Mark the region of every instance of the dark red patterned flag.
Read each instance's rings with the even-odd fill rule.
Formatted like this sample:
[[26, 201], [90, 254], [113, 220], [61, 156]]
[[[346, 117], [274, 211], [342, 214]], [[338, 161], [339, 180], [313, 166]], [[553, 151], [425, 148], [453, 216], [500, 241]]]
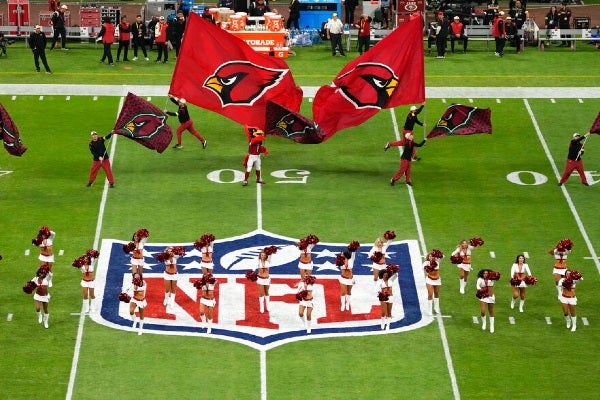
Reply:
[[422, 103], [425, 99], [423, 42], [422, 33], [422, 17], [415, 13], [408, 22], [399, 26], [370, 50], [349, 63], [341, 70], [330, 86], [322, 86], [315, 96], [312, 109], [314, 121], [321, 127], [326, 134], [325, 140], [338, 131], [342, 129], [358, 125], [372, 117], [382, 109], [394, 107], [405, 104]]
[[590, 133], [600, 134], [600, 112], [599, 112], [590, 130]]
[[462, 135], [468, 135], [480, 133], [492, 134], [491, 115], [491, 110], [488, 108], [480, 108], [457, 104], [452, 104], [445, 112], [427, 136], [428, 139], [445, 136]]
[[190, 103], [223, 115], [243, 125], [255, 126], [264, 131], [267, 101], [271, 100], [294, 112], [298, 112], [302, 101], [302, 90], [295, 83], [290, 70], [286, 63], [277, 57], [267, 56], [256, 52], [242, 40], [217, 27], [194, 13], [190, 13], [186, 26], [184, 37], [172, 78], [169, 93], [180, 98], [184, 98]]
[[114, 128], [113, 133], [125, 136], [139, 143], [148, 148], [161, 153], [168, 147], [172, 139], [172, 130], [166, 122], [167, 117], [160, 108], [132, 93], [128, 93]]
[[18, 129], [14, 122], [7, 112], [4, 107], [0, 103], [0, 131], [4, 147], [9, 154], [16, 156], [21, 156], [27, 149], [22, 143], [19, 134]]
[[320, 143], [325, 139], [325, 134], [318, 125], [309, 119], [295, 112], [291, 111], [276, 103], [271, 101], [267, 101], [266, 116], [265, 135], [279, 136], [303, 144], [315, 144]]

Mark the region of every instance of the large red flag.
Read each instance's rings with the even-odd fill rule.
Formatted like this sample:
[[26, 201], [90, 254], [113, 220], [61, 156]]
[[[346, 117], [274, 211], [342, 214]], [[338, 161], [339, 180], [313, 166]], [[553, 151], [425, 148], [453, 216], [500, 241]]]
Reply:
[[4, 107], [0, 103], [0, 132], [4, 147], [9, 154], [16, 156], [21, 156], [27, 149], [22, 143], [19, 134], [18, 129], [14, 122]]
[[369, 119], [382, 109], [395, 107], [400, 105], [423, 102], [425, 98], [424, 75], [424, 62], [422, 28], [422, 19], [420, 15], [413, 15], [407, 23], [401, 25], [371, 49], [346, 65], [339, 73], [330, 86], [322, 86], [315, 96], [313, 104], [313, 118], [326, 134], [326, 139], [341, 129], [358, 125]]
[[149, 102], [131, 93], [128, 93], [123, 105], [117, 121], [114, 127], [113, 133], [125, 136], [141, 144], [146, 147], [161, 153], [168, 147], [172, 139], [172, 130], [166, 122], [167, 117], [160, 108]]
[[593, 133], [600, 134], [600, 113], [599, 111], [598, 115], [593, 123], [591, 128], [590, 129], [590, 133]]
[[445, 112], [427, 136], [428, 139], [437, 137], [457, 135], [468, 135], [480, 133], [492, 134], [491, 115], [491, 111], [488, 107], [484, 109], [480, 108], [457, 104], [452, 104]]
[[265, 134], [270, 135], [283, 137], [303, 144], [315, 144], [320, 143], [325, 139], [325, 134], [318, 125], [309, 119], [295, 112], [289, 110], [282, 106], [271, 101], [267, 101], [266, 116]]
[[171, 82], [169, 93], [200, 107], [219, 113], [241, 124], [254, 126], [264, 129], [267, 101], [271, 100], [295, 112], [299, 111], [302, 100], [302, 91], [295, 83], [288, 66], [283, 60], [256, 52], [243, 41], [221, 29], [193, 13], [190, 13], [181, 47]]

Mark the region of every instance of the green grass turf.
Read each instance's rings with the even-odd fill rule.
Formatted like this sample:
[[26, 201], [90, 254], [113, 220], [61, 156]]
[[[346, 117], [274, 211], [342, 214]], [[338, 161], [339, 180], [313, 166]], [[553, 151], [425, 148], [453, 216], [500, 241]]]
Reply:
[[[471, 320], [478, 312], [478, 303], [472, 294], [458, 295], [457, 271], [447, 260], [442, 265], [442, 306], [444, 324], [461, 398], [595, 398], [600, 383], [595, 370], [599, 329], [596, 322], [598, 273], [567, 205], [521, 99], [481, 99], [475, 104], [493, 109], [494, 135], [432, 139], [419, 153], [423, 160], [413, 165], [414, 192], [427, 249], [438, 247], [448, 254], [460, 239], [481, 235], [487, 244], [474, 252], [474, 268], [490, 267], [504, 273], [497, 287], [496, 333], [483, 332]], [[119, 99], [80, 93], [67, 101], [64, 96], [0, 96], [1, 102], [16, 120], [28, 150], [23, 157], [0, 156], [0, 170], [13, 171], [0, 177], [0, 290], [0, 399], [65, 398], [79, 319], [80, 302], [79, 273], [70, 266], [72, 260], [93, 245], [103, 173], [93, 188], [84, 188], [91, 160], [87, 148], [89, 130], [110, 131], [116, 117]], [[278, 185], [270, 175], [262, 192], [263, 228], [293, 238], [315, 231], [324, 242], [358, 240], [367, 245], [385, 229], [394, 229], [400, 238], [417, 238], [418, 234], [405, 186], [389, 187], [388, 180], [397, 167], [398, 153], [382, 151], [383, 144], [394, 137], [388, 109], [361, 126], [340, 132], [322, 146], [303, 146], [277, 138], [268, 139], [269, 155], [264, 161], [264, 170], [295, 169], [310, 171], [306, 185]], [[192, 116], [210, 144], [205, 151], [190, 135], [184, 135], [184, 149], [159, 155], [119, 136], [114, 168], [118, 188], [110, 190], [100, 237], [126, 239], [133, 230], [145, 225], [152, 233], [152, 241], [193, 241], [201, 232], [213, 232], [219, 239], [256, 229], [256, 197], [252, 187], [243, 190], [238, 184], [217, 184], [206, 177], [211, 170], [240, 169], [246, 148], [240, 126], [214, 114], [191, 107]], [[135, 336], [86, 321], [73, 395], [75, 399], [133, 398], [260, 398], [259, 353], [245, 346], [220, 340], [154, 335]], [[415, 331], [389, 335], [313, 340], [283, 345], [267, 352], [268, 399], [327, 398], [381, 398], [383, 387], [392, 398], [453, 399], [453, 394], [436, 322]], [[144, 73], [121, 71], [105, 76], [108, 67], [97, 65], [95, 50], [62, 52], [55, 56], [80, 75], [59, 72], [50, 77], [24, 71], [32, 56], [23, 49], [19, 65], [13, 64], [20, 51], [13, 45], [0, 73], [2, 83], [129, 83], [168, 84], [170, 67], [144, 64]], [[466, 55], [493, 60], [487, 67], [522, 56], [526, 80], [509, 78], [516, 71], [498, 68], [500, 85], [535, 86], [537, 81], [559, 86], [598, 86], [597, 53], [581, 50], [576, 52], [527, 52], [499, 60], [481, 51]], [[587, 130], [600, 108], [600, 99], [528, 100], [560, 172], [571, 132]], [[44, 223], [58, 232], [56, 249], [64, 249], [64, 256], [57, 257], [55, 286], [52, 290], [50, 330], [36, 324], [32, 301], [20, 288], [33, 275], [38, 261], [30, 240]], [[576, 245], [569, 264], [583, 272], [585, 279], [578, 287], [578, 314], [591, 320], [574, 334], [565, 329], [551, 276], [552, 258], [545, 253], [563, 237], [570, 237]], [[326, 84], [346, 60], [327, 57], [327, 47], [315, 47], [289, 60], [299, 85]], [[529, 290], [525, 314], [510, 312], [508, 272], [516, 254], [529, 251], [531, 267], [540, 282]], [[585, 189], [574, 175], [566, 186], [597, 253], [600, 231], [596, 221], [597, 185]], [[461, 70], [455, 62], [461, 55], [444, 60], [444, 68], [427, 58], [427, 84], [440, 73], [439, 85], [462, 85], [474, 72]], [[537, 187], [509, 184], [505, 175], [518, 169], [546, 174], [550, 181]], [[577, 57], [573, 73], [587, 76], [580, 80], [569, 72], [557, 74], [541, 59], [551, 55], [557, 60]], [[450, 102], [467, 99], [428, 99], [425, 117], [430, 126]], [[585, 168], [594, 171], [600, 160], [600, 141], [594, 135], [586, 146]], [[483, 78], [472, 85], [495, 85], [496, 81]], [[402, 123], [406, 109], [396, 109], [397, 119]], [[534, 77], [539, 66], [547, 75], [540, 80]], [[516, 316], [517, 325], [508, 325], [508, 315]], [[162, 108], [165, 98], [152, 98]], [[552, 316], [553, 325], [546, 325], [544, 317]]]

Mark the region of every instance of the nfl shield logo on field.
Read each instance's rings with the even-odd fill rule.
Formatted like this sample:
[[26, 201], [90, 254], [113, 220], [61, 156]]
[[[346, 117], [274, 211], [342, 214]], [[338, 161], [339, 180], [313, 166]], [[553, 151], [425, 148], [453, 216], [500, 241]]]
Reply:
[[[354, 280], [350, 310], [340, 311], [340, 296], [339, 269], [335, 264], [336, 257], [348, 244], [319, 242], [312, 250], [313, 274], [316, 278], [313, 290], [312, 330], [309, 335], [298, 315], [297, 287], [300, 280], [298, 265], [300, 253], [296, 245], [297, 240], [259, 230], [241, 236], [216, 240], [213, 245], [214, 275], [217, 279], [211, 334], [200, 328], [199, 293], [192, 283], [203, 276], [200, 266], [201, 254], [191, 243], [147, 243], [144, 248], [146, 292], [147, 306], [144, 313], [144, 331], [148, 333], [212, 337], [239, 342], [258, 349], [268, 349], [291, 341], [325, 337], [385, 334], [413, 329], [429, 324], [433, 317], [423, 316], [422, 310], [426, 295], [421, 259], [417, 242], [413, 240], [391, 242], [387, 250], [386, 264], [394, 263], [400, 267], [393, 289], [394, 299], [390, 329], [384, 332], [380, 326], [381, 312], [368, 253], [373, 243], [362, 244], [357, 252], [353, 270]], [[117, 329], [130, 330], [132, 323], [128, 304], [119, 302], [118, 294], [131, 283], [130, 255], [123, 252], [124, 240], [103, 239], [96, 275], [96, 291], [102, 307], [90, 316], [97, 322]], [[262, 314], [259, 309], [257, 284], [245, 278], [246, 270], [257, 270], [258, 255], [265, 246], [277, 246], [277, 252], [272, 255], [270, 273], [270, 308]], [[164, 264], [155, 260], [155, 255], [174, 245], [186, 247], [186, 254], [178, 259], [179, 276], [174, 307], [164, 307]]]

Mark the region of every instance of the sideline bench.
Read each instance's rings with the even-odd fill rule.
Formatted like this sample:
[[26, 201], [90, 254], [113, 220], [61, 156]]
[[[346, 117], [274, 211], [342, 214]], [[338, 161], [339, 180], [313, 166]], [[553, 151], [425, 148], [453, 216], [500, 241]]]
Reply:
[[600, 39], [592, 37], [592, 29], [549, 29], [551, 30], [540, 29], [538, 33], [538, 49], [542, 50], [542, 44], [546, 41], [563, 41], [572, 42], [573, 46], [573, 50], [576, 50], [576, 41], [598, 42]]

